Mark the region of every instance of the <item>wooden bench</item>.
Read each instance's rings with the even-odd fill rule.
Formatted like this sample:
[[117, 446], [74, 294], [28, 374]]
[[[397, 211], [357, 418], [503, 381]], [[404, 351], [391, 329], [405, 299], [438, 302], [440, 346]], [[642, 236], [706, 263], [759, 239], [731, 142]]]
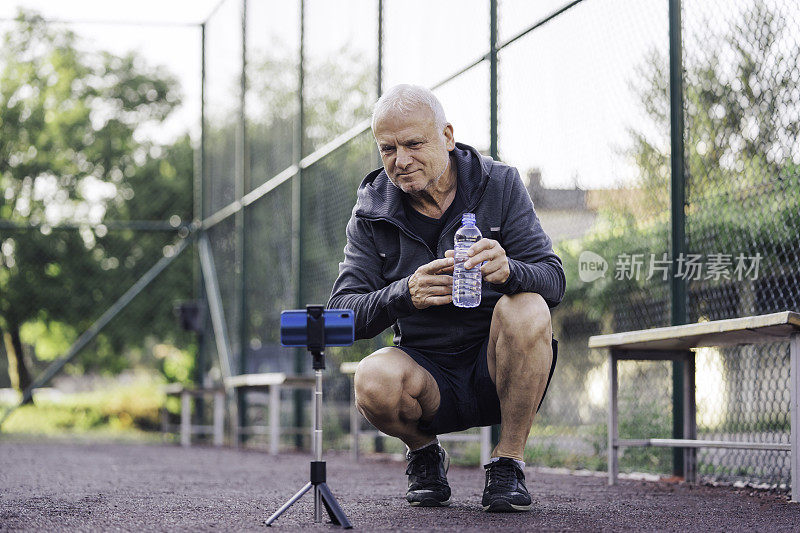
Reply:
[[[350, 376], [351, 390], [350, 412], [351, 456], [354, 460], [358, 460], [360, 436], [367, 434], [360, 429], [362, 416], [356, 407], [354, 386], [352, 378], [354, 375], [359, 362], [345, 362], [340, 365], [340, 373]], [[480, 443], [480, 464], [483, 465], [489, 462], [491, 452], [492, 448], [491, 443], [491, 428], [488, 426], [480, 428], [480, 434], [473, 434], [461, 432], [439, 435], [438, 437], [440, 441], [459, 441], [474, 442], [476, 441]], [[390, 436], [376, 430], [373, 434], [385, 437]]]
[[[590, 337], [588, 348], [609, 348], [608, 470], [609, 484], [615, 485], [618, 473], [618, 448], [632, 446], [646, 446], [680, 448], [684, 449], [684, 471], [687, 481], [695, 480], [696, 448], [711, 447], [790, 451], [792, 501], [800, 501], [800, 381], [800, 313], [787, 311], [772, 314], [604, 335]], [[695, 390], [695, 359], [694, 348], [776, 342], [790, 340], [790, 444], [753, 442], [697, 440]], [[621, 360], [664, 360], [683, 361], [683, 400], [684, 406], [683, 439], [618, 439], [618, 377], [617, 362]]]
[[242, 434], [260, 434], [267, 433], [269, 437], [269, 453], [273, 455], [279, 453], [281, 431], [280, 422], [280, 393], [283, 388], [314, 390], [315, 376], [289, 375], [277, 372], [272, 373], [244, 374], [230, 377], [225, 380], [225, 387], [235, 391], [236, 395], [245, 391], [260, 390], [267, 392], [269, 396], [268, 405], [268, 413], [269, 425], [266, 431], [256, 426], [242, 429], [237, 426], [234, 430], [234, 445], [239, 446]]
[[[165, 395], [180, 397], [180, 419], [179, 432], [181, 445], [187, 447], [191, 445], [192, 434], [212, 434], [214, 446], [222, 446], [224, 439], [225, 395], [223, 388], [187, 387], [179, 383], [172, 383], [162, 388]], [[213, 396], [213, 422], [211, 426], [191, 424], [191, 402], [192, 398], [202, 397]], [[168, 414], [165, 408], [161, 411], [162, 432], [169, 433], [171, 429], [167, 420]]]

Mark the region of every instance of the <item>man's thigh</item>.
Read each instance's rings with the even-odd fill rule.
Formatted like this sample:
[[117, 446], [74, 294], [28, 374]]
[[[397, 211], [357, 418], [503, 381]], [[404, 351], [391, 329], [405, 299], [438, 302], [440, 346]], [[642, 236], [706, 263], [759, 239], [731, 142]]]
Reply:
[[500, 423], [500, 405], [495, 386], [489, 374], [487, 363], [487, 349], [489, 338], [465, 349], [453, 352], [442, 352], [421, 348], [399, 347], [410, 357], [433, 377], [438, 387], [440, 396], [439, 407], [431, 420], [424, 420], [419, 423], [419, 429], [425, 433], [434, 434], [448, 433], [475, 427]]
[[398, 402], [402, 400], [401, 395], [409, 395], [418, 400], [422, 409], [422, 419], [431, 419], [438, 408], [439, 399], [437, 384], [433, 376], [404, 351], [395, 347], [385, 347], [371, 354], [359, 363], [354, 378], [357, 395], [361, 394], [385, 398], [396, 397]]
[[[489, 344], [487, 349], [489, 370], [492, 380], [496, 382], [496, 351], [498, 340], [501, 335], [511, 335], [519, 340], [539, 338], [553, 339], [550, 311], [545, 301], [538, 293], [519, 293], [514, 295], [504, 295], [497, 303], [493, 311], [489, 336]], [[553, 348], [554, 355], [556, 350], [554, 341]], [[555, 360], [550, 367], [554, 368]]]

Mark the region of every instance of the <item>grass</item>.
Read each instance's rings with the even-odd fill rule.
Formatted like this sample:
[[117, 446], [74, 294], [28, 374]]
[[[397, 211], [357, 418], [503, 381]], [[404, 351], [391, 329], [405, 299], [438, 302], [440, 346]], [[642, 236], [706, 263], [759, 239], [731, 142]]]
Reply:
[[21, 435], [75, 436], [84, 435], [132, 438], [150, 440], [160, 427], [160, 408], [165, 402], [165, 396], [159, 387], [160, 383], [148, 376], [140, 376], [131, 383], [94, 391], [70, 394], [38, 394], [34, 396], [35, 404], [23, 406], [15, 410], [1, 427], [4, 434]]

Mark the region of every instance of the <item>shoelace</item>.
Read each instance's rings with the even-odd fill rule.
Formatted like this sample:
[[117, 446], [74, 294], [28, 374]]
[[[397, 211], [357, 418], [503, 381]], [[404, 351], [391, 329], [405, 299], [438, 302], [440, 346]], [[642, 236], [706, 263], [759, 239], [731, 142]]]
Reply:
[[425, 477], [430, 474], [436, 473], [439, 459], [438, 449], [431, 447], [429, 451], [427, 448], [415, 453], [411, 456], [409, 464], [406, 471], [406, 475], [415, 475], [419, 477]]
[[516, 469], [511, 465], [507, 465], [491, 463], [486, 467], [489, 484], [497, 484], [498, 486], [511, 488], [516, 486], [517, 478]]

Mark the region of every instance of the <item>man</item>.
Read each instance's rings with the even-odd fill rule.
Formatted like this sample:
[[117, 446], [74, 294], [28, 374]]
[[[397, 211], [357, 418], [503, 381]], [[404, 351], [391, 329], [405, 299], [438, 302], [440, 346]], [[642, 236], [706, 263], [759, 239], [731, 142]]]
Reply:
[[[357, 338], [371, 338], [392, 325], [395, 346], [381, 349], [361, 361], [354, 376], [357, 407], [380, 431], [399, 438], [408, 446], [408, 489], [406, 497], [412, 506], [447, 506], [451, 500], [446, 474], [450, 462], [436, 435], [500, 422], [500, 437], [487, 469], [482, 505], [486, 511], [528, 511], [532, 501], [525, 486], [523, 454], [525, 442], [555, 366], [556, 343], [552, 336], [549, 310], [562, 300], [566, 283], [560, 260], [553, 252], [551, 241], [541, 228], [529, 196], [516, 169], [480, 155], [475, 149], [454, 141], [452, 125], [447, 122], [441, 104], [429, 90], [417, 86], [399, 85], [386, 92], [375, 105], [371, 127], [385, 167], [369, 173], [358, 188], [358, 200], [346, 229], [347, 243], [328, 307], [354, 309]], [[465, 268], [480, 268], [483, 276], [481, 305], [469, 309], [452, 306], [453, 244], [463, 211], [475, 213], [477, 226], [485, 237], [471, 247]]]

